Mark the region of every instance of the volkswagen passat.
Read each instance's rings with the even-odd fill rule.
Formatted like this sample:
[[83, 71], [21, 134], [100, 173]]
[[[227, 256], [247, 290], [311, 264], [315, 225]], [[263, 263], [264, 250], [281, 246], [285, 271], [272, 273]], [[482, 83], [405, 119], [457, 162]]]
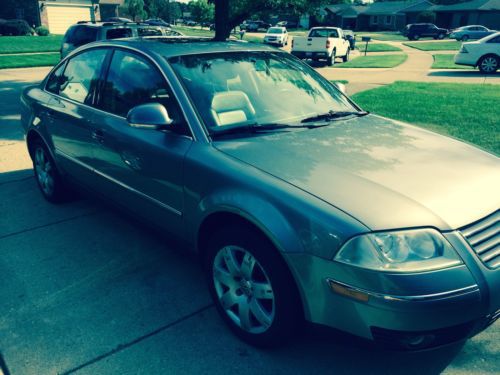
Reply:
[[26, 89], [22, 96], [22, 120], [37, 182], [44, 197], [51, 202], [64, 202], [71, 186], [80, 185], [93, 190], [151, 222], [156, 227], [185, 241], [203, 260], [210, 292], [224, 321], [241, 338], [255, 345], [274, 345], [297, 332], [304, 321], [325, 325], [385, 344], [412, 349], [430, 347], [471, 337], [497, 319], [500, 305], [499, 158], [469, 145], [413, 126], [365, 112], [335, 86], [290, 54], [265, 46], [236, 42], [215, 42], [177, 37], [151, 40], [125, 40], [95, 43], [81, 47], [58, 64], [40, 85]]

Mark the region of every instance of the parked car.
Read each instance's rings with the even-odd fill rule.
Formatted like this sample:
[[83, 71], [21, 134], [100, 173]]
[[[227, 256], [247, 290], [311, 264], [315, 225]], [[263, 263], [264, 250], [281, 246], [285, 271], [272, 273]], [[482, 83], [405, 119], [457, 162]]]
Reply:
[[199, 24], [195, 21], [190, 20], [186, 21], [185, 20], [185, 25], [188, 26], [193, 27], [198, 25]]
[[298, 22], [296, 21], [281, 21], [276, 24], [277, 27], [284, 27], [288, 29], [294, 28], [298, 28], [300, 26]]
[[[250, 21], [250, 22], [240, 25], [240, 29], [243, 30], [245, 30], [249, 32], [256, 32], [260, 30], [266, 30], [272, 26], [270, 24], [263, 21]], [[243, 29], [241, 27], [242, 25]]]
[[284, 27], [270, 27], [267, 31], [264, 37], [264, 43], [271, 44], [276, 44], [282, 47], [288, 44], [288, 33], [286, 28]]
[[182, 36], [182, 33], [176, 31], [169, 28], [159, 26], [155, 26], [144, 23], [116, 22], [88, 22], [84, 21], [71, 26], [66, 32], [63, 38], [60, 52], [61, 58], [65, 57], [68, 53], [81, 46], [98, 40], [124, 38], [143, 36]]
[[483, 26], [479, 25], [473, 25], [469, 26], [465, 26], [452, 30], [449, 36], [450, 38], [463, 41], [466, 41], [470, 39], [480, 39], [486, 36], [493, 34], [497, 32], [496, 30], [491, 30]]
[[101, 41], [82, 47], [56, 65], [41, 83], [23, 90], [20, 112], [29, 154], [33, 161], [35, 178], [42, 195], [50, 202], [64, 202], [71, 186], [85, 186], [181, 241], [199, 254], [206, 272], [206, 281], [218, 312], [233, 332], [251, 344], [264, 346], [281, 343], [298, 332], [304, 320], [340, 329], [376, 342], [404, 349], [423, 349], [465, 339], [488, 327], [500, 314], [499, 196], [500, 158], [451, 138], [363, 111], [324, 77], [288, 53], [265, 45], [236, 42], [207, 42], [204, 38], [160, 38]]
[[151, 18], [153, 19], [148, 19], [143, 22], [146, 23], [150, 25], [161, 26], [168, 27], [172, 26], [169, 23], [160, 18]]
[[0, 36], [20, 36], [33, 35], [35, 32], [25, 20], [15, 19], [8, 20], [0, 19]]
[[418, 40], [423, 37], [431, 37], [435, 39], [443, 39], [449, 34], [449, 30], [441, 28], [439, 28], [435, 25], [430, 23], [421, 23], [417, 24], [411, 24], [407, 25], [403, 31], [403, 35], [404, 35], [410, 40]]
[[343, 32], [345, 36], [349, 42], [350, 48], [352, 50], [356, 49], [355, 48], [356, 41], [354, 32], [351, 30], [343, 30]]
[[478, 67], [481, 72], [487, 74], [493, 74], [498, 70], [500, 63], [500, 32], [487, 36], [477, 41], [463, 43], [459, 52], [455, 55], [454, 60], [455, 64]]
[[291, 53], [299, 58], [304, 59], [309, 58], [315, 60], [325, 59], [329, 66], [334, 65], [336, 57], [342, 57], [344, 62], [349, 61], [350, 43], [344, 34], [342, 29], [334, 27], [316, 27], [311, 29], [306, 37], [295, 36], [292, 40], [292, 48]]

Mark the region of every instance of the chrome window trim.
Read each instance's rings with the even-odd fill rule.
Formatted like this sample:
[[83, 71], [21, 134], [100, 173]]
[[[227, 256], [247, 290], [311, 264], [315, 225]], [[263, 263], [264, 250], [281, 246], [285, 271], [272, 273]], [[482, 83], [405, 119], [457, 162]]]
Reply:
[[[99, 45], [86, 48], [74, 54], [69, 55], [65, 58], [50, 71], [47, 77], [51, 75], [61, 64], [66, 64], [67, 60], [87, 51], [104, 47], [118, 49], [120, 48], [136, 52], [147, 59], [147, 61], [152, 62], [155, 67], [160, 71], [160, 74], [171, 89], [173, 94], [176, 94], [172, 87], [168, 78], [159, 64], [141, 51], [132, 47], [110, 44], [101, 44]], [[107, 114], [126, 121], [126, 117], [120, 116], [93, 106], [82, 103], [69, 98], [63, 97], [46, 89], [48, 79], [46, 79], [42, 90], [46, 93], [63, 100], [67, 100], [74, 104], [81, 105], [99, 112]], [[178, 104], [190, 131], [191, 135], [184, 135], [196, 141], [196, 136], [190, 123], [187, 119], [189, 119], [182, 105]], [[177, 94], [175, 95], [178, 102]]]
[[182, 212], [142, 192], [127, 185], [122, 182], [117, 180], [110, 176], [69, 155], [55, 148], [55, 153], [87, 169], [126, 189], [136, 194], [165, 209], [178, 216], [182, 216]]
[[480, 290], [477, 284], [474, 284], [466, 287], [444, 292], [430, 294], [424, 295], [415, 295], [405, 296], [393, 295], [375, 292], [366, 290], [366, 289], [355, 287], [345, 283], [337, 281], [331, 278], [326, 278], [326, 282], [329, 288], [330, 287], [330, 283], [334, 283], [351, 290], [356, 292], [363, 293], [375, 298], [380, 299], [387, 301], [419, 302], [424, 301], [444, 299], [446, 298], [462, 296], [468, 294], [479, 292]]

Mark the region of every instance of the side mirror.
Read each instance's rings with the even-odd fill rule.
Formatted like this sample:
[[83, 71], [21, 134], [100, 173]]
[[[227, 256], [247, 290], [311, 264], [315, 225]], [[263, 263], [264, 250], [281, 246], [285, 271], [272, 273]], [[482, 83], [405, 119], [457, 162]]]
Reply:
[[338, 90], [344, 94], [346, 94], [346, 86], [342, 83], [338, 82], [334, 82], [333, 84]]
[[174, 122], [169, 116], [165, 107], [159, 103], [147, 103], [132, 108], [127, 115], [127, 121], [130, 127], [155, 130], [168, 127]]

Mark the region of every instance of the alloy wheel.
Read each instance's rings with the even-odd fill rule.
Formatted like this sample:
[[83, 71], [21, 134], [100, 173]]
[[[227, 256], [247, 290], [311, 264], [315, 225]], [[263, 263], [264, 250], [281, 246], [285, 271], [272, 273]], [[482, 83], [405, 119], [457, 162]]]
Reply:
[[213, 279], [216, 295], [220, 304], [227, 315], [238, 327], [247, 332], [257, 334], [265, 332], [272, 325], [275, 315], [275, 299], [272, 285], [266, 272], [262, 266], [252, 254], [243, 248], [235, 246], [225, 246], [217, 252], [213, 262]]
[[498, 67], [498, 62], [496, 58], [492, 56], [488, 56], [490, 57], [485, 57], [481, 62], [480, 67], [482, 72], [488, 73], [492, 73], [496, 71]]
[[49, 196], [53, 195], [54, 191], [55, 182], [54, 171], [54, 167], [51, 161], [43, 147], [37, 147], [35, 151], [35, 169], [37, 180], [44, 195]]

